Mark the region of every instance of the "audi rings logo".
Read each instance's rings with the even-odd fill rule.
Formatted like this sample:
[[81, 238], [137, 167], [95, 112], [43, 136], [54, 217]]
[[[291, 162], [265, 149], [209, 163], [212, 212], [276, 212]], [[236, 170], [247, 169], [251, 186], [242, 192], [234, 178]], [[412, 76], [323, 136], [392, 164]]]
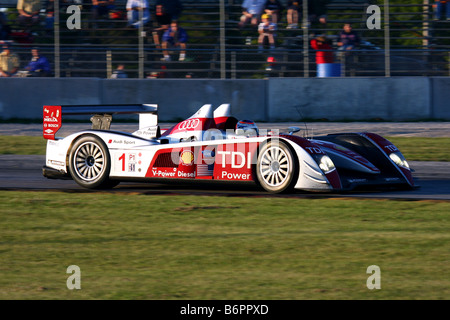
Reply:
[[197, 128], [200, 123], [200, 120], [198, 119], [189, 119], [180, 123], [178, 127], [179, 130], [188, 130]]

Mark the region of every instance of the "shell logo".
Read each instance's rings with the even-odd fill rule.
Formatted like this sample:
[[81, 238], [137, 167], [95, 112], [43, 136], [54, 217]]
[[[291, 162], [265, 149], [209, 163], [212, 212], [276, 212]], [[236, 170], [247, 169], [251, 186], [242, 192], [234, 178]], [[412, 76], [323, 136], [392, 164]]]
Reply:
[[194, 156], [193, 152], [188, 150], [189, 151], [183, 151], [180, 156], [180, 160], [182, 164], [187, 165], [192, 165], [194, 161]]

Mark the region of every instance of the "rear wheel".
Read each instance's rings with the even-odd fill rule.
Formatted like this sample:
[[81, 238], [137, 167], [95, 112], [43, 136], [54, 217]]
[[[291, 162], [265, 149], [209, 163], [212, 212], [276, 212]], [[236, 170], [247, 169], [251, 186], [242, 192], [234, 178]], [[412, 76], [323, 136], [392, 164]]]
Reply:
[[266, 190], [273, 193], [280, 193], [288, 190], [292, 188], [294, 183], [298, 165], [295, 161], [295, 158], [290, 149], [283, 142], [279, 141], [275, 142], [269, 141], [262, 149], [258, 157], [256, 172], [259, 184]]
[[80, 186], [92, 189], [104, 189], [111, 188], [118, 184], [118, 182], [109, 180], [109, 176], [111, 164], [109, 152], [103, 141], [98, 137], [91, 135], [80, 137], [72, 146], [69, 158], [69, 170], [72, 177]]

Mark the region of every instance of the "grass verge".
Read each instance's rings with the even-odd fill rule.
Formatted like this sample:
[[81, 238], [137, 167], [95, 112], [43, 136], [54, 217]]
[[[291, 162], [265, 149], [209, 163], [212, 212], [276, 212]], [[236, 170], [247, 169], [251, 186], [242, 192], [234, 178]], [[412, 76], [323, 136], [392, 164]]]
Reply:
[[[450, 161], [450, 138], [432, 138], [410, 137], [388, 137], [386, 138], [396, 145], [405, 156], [408, 161]], [[0, 136], [0, 154], [40, 155], [44, 155], [46, 148], [46, 141], [42, 137], [14, 136]]]
[[[297, 199], [270, 197], [248, 198], [92, 193], [69, 194], [50, 192], [0, 192], [0, 299], [227, 299], [443, 299], [448, 299], [450, 292], [448, 250], [450, 243], [449, 220], [450, 202], [329, 199]], [[66, 268], [75, 264], [81, 268], [81, 290], [68, 290]], [[381, 270], [381, 290], [370, 290], [366, 287], [367, 267], [377, 265]]]

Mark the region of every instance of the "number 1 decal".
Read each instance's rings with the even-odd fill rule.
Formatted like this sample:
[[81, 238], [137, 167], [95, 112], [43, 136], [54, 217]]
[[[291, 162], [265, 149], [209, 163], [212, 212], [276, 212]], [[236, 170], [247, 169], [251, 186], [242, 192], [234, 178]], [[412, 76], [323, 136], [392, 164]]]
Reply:
[[125, 153], [124, 153], [118, 158], [121, 162], [122, 160], [122, 171], [125, 171]]

